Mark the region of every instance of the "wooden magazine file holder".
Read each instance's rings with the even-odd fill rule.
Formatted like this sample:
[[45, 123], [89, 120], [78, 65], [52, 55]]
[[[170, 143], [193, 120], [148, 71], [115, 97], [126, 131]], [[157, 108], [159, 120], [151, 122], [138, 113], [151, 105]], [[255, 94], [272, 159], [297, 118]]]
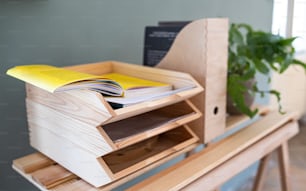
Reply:
[[195, 21], [183, 28], [176, 38], [171, 48], [165, 58], [156, 67], [186, 72], [192, 75], [205, 89], [205, 91], [191, 99], [192, 103], [198, 107], [203, 114], [201, 118], [191, 123], [190, 126], [200, 138], [203, 143], [207, 143], [218, 136], [222, 134], [226, 131], [226, 96], [227, 74], [227, 63], [228, 41], [228, 19], [222, 18], [214, 18], [210, 19], [203, 19]]
[[[168, 53], [156, 68], [147, 67], [111, 61], [107, 62], [80, 65], [68, 67], [73, 70], [85, 72], [97, 75], [110, 72], [117, 72], [151, 80], [159, 80], [163, 82], [174, 84], [175, 88], [179, 88], [191, 82], [195, 87], [161, 99], [141, 103], [121, 109], [113, 110], [100, 94], [88, 91], [72, 91], [52, 94], [28, 84], [26, 85], [27, 93], [26, 103], [31, 145], [42, 153], [95, 187], [99, 187], [107, 189], [131, 179], [174, 158], [195, 148], [200, 142], [206, 143], [225, 132], [225, 125], [226, 113], [225, 109], [226, 89], [228, 26], [228, 19], [201, 19], [193, 22], [184, 27], [177, 37]], [[12, 164], [16, 170], [33, 182], [29, 177], [34, 169], [31, 164], [29, 168], [25, 168], [17, 160]], [[149, 121], [147, 117], [152, 118], [158, 123], [154, 116], [158, 118], [162, 114], [169, 121], [160, 125], [150, 124], [140, 128], [139, 121]]]

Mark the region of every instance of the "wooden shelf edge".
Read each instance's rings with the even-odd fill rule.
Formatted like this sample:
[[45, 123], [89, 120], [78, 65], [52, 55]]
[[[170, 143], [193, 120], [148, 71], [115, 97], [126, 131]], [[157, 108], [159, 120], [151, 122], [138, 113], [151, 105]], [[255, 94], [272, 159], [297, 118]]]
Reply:
[[[130, 190], [145, 190], [153, 187], [157, 190], [161, 190], [161, 187], [166, 190], [177, 190], [189, 184], [197, 179], [230, 159], [261, 140], [270, 135], [282, 127], [293, 124], [297, 125], [293, 115], [289, 114], [284, 116], [274, 112], [265, 117], [261, 121], [246, 128], [219, 142], [212, 145], [177, 164], [172, 166], [171, 167], [131, 188]], [[167, 184], [162, 184], [163, 180], [167, 180]]]
[[31, 174], [29, 174], [25, 173], [13, 164], [12, 163], [12, 168], [27, 180], [39, 189], [43, 191], [49, 191], [41, 185], [34, 181], [32, 178]]
[[199, 188], [205, 188], [208, 190], [212, 190], [217, 186], [221, 185], [228, 180], [260, 159], [264, 156], [270, 155], [275, 149], [279, 148], [282, 143], [287, 141], [298, 133], [298, 127], [297, 123], [289, 123], [272, 133], [271, 136], [266, 137], [252, 145], [248, 148], [243, 151], [214, 169], [206, 174], [202, 176], [195, 181], [183, 188], [182, 191], [195, 190], [202, 190]]

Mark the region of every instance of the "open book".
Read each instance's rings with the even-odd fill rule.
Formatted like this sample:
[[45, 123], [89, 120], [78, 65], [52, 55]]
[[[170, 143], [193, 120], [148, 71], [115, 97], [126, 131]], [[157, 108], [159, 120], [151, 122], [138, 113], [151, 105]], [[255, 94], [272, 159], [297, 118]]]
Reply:
[[103, 94], [105, 96], [120, 96], [125, 98], [138, 97], [145, 97], [149, 95], [159, 94], [163, 92], [171, 91], [173, 87], [169, 84], [143, 79], [138, 78], [117, 73], [111, 73], [98, 76], [74, 71], [62, 68], [46, 65], [25, 65], [23, 66], [17, 66], [12, 68], [7, 71], [7, 74], [43, 89], [48, 91], [52, 93], [56, 92], [73, 90], [76, 89], [84, 89], [96, 91]]

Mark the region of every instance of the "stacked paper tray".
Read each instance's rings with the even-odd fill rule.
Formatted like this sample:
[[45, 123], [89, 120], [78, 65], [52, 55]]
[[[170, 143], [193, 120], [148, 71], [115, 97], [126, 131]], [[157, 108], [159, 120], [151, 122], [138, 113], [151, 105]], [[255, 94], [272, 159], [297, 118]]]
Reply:
[[[134, 65], [130, 64], [110, 61], [106, 62], [73, 66], [68, 68], [77, 71], [98, 75], [114, 72], [151, 80], [157, 79], [165, 83], [170, 83], [174, 86], [174, 93], [160, 98], [117, 109], [111, 108], [102, 95], [95, 92], [83, 90], [75, 90], [63, 92], [51, 93], [31, 85], [27, 84], [27, 113], [30, 135], [30, 142], [32, 146], [50, 158], [96, 187], [104, 185], [145, 167], [149, 164], [156, 162], [167, 156], [171, 155], [195, 143], [199, 140], [196, 134], [186, 124], [200, 118], [201, 113], [188, 99], [204, 90], [190, 75], [180, 72]], [[189, 85], [193, 88], [183, 88]]]

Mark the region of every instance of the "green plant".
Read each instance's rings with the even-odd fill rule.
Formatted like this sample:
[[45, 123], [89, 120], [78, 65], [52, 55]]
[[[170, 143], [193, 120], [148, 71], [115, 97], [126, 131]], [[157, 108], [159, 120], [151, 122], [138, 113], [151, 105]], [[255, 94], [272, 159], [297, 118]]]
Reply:
[[268, 76], [267, 83], [270, 83], [270, 72], [274, 71], [278, 73], [283, 73], [291, 65], [295, 64], [300, 65], [306, 69], [306, 64], [294, 58], [295, 50], [292, 44], [296, 38], [285, 38], [278, 35], [275, 35], [269, 32], [257, 31], [253, 30], [251, 26], [246, 24], [231, 24], [229, 32], [229, 45], [228, 68], [228, 75], [227, 92], [235, 107], [241, 112], [251, 117], [252, 117], [259, 111], [256, 109], [251, 109], [245, 102], [245, 95], [247, 94], [254, 97], [256, 94], [260, 94], [261, 96], [265, 96], [265, 94], [271, 94], [277, 97], [279, 105], [279, 111], [283, 112], [280, 104], [281, 94], [276, 90], [263, 90], [259, 89], [257, 81], [249, 88], [244, 85], [246, 82], [256, 78], [255, 77], [256, 73], [260, 73]]

